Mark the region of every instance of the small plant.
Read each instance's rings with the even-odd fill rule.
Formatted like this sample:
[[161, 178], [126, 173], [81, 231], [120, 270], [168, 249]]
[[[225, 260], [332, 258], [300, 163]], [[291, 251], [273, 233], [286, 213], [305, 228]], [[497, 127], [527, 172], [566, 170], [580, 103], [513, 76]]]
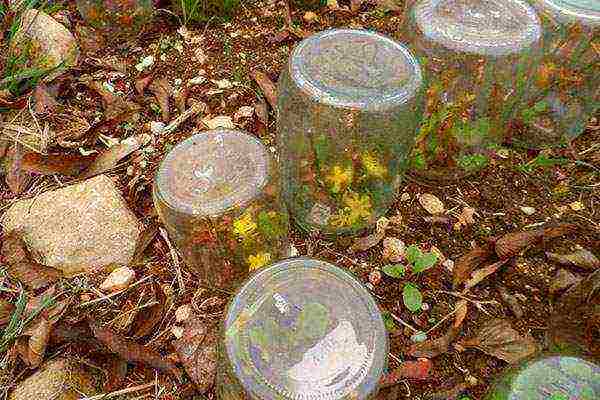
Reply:
[[183, 17], [184, 26], [190, 23], [205, 22], [212, 18], [228, 18], [232, 12], [239, 4], [241, 0], [172, 0], [173, 6]]
[[530, 173], [539, 168], [548, 168], [568, 163], [568, 159], [564, 158], [553, 158], [549, 157], [543, 153], [540, 154], [530, 161], [517, 167], [518, 170], [525, 173]]
[[[407, 269], [411, 269], [412, 275], [419, 274], [432, 267], [437, 263], [438, 259], [437, 253], [429, 252], [422, 252], [417, 245], [410, 245], [406, 251], [406, 259], [408, 266], [401, 264], [391, 264], [383, 267], [383, 272], [387, 275], [393, 278], [402, 278], [406, 275]], [[423, 297], [418, 287], [412, 282], [408, 282], [404, 284], [403, 293], [403, 301], [405, 305], [410, 311], [415, 312], [420, 311], [422, 307]]]

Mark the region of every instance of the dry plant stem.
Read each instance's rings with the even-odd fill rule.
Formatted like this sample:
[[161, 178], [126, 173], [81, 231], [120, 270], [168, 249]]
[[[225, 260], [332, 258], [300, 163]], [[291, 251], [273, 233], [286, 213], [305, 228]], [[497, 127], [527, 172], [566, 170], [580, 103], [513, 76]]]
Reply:
[[155, 387], [156, 382], [146, 384], [132, 387], [124, 389], [119, 390], [114, 392], [97, 395], [96, 396], [80, 398], [79, 400], [100, 400], [113, 398], [122, 395], [141, 391], [149, 389]]
[[290, 2], [292, 0], [284, 0], [285, 8], [285, 17], [286, 29], [288, 29], [291, 27], [292, 23], [292, 17], [291, 13]]
[[450, 317], [455, 314], [457, 310], [455, 306], [454, 310], [449, 313], [443, 318], [439, 321], [431, 328], [424, 333], [428, 334], [434, 330]]
[[410, 329], [416, 333], [421, 332], [404, 321], [396, 315], [394, 313], [390, 312], [390, 314], [394, 320], [406, 327]]
[[102, 301], [105, 300], [111, 301], [112, 298], [129, 290], [147, 281], [152, 279], [152, 276], [146, 276], [146, 277], [138, 281], [131, 285], [127, 288], [123, 290], [109, 294], [110, 295], [103, 295], [102, 297], [79, 304], [78, 307], [83, 307], [87, 305], [94, 304]]
[[164, 128], [160, 132], [161, 135], [167, 135], [172, 133], [177, 130], [180, 125], [187, 120], [192, 117], [203, 112], [204, 112], [204, 106], [201, 104], [195, 104], [183, 113], [182, 113], [172, 121]]
[[177, 253], [171, 242], [168, 237], [168, 235], [164, 228], [160, 227], [159, 230], [161, 236], [167, 244], [169, 248], [170, 255], [173, 261], [175, 268], [176, 272], [176, 276], [178, 283], [179, 295], [183, 295], [185, 291], [185, 284], [182, 277], [181, 270]]
[[491, 313], [486, 310], [484, 306], [486, 304], [492, 304], [497, 306], [501, 306], [497, 301], [493, 300], [480, 301], [471, 299], [467, 297], [463, 294], [457, 292], [453, 292], [441, 290], [438, 290], [435, 292], [448, 294], [465, 300], [475, 305], [478, 309], [484, 313], [489, 316], [491, 316]]

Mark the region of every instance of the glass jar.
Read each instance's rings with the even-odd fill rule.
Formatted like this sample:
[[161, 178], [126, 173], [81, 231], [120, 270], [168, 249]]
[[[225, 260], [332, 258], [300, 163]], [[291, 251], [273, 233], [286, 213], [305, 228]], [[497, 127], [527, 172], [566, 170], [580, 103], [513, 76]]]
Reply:
[[421, 70], [416, 60], [405, 47], [384, 36], [369, 31], [337, 29], [322, 32], [303, 40], [293, 51], [279, 81], [278, 114], [278, 147], [283, 174], [283, 194], [291, 214], [302, 229], [320, 231], [326, 234], [354, 233], [374, 223], [378, 217], [386, 213], [394, 198], [413, 143], [417, 124]]
[[263, 269], [254, 275], [239, 289], [226, 310], [219, 347], [219, 367], [217, 375], [217, 398], [223, 400], [239, 399], [248, 400], [294, 399], [315, 400], [361, 400], [374, 398], [386, 367], [388, 348], [387, 333], [376, 302], [360, 282], [344, 270], [323, 261], [301, 257], [284, 260]]
[[546, 355], [529, 360], [504, 372], [500, 378], [493, 385], [485, 400], [568, 400], [572, 399], [583, 400], [594, 400], [600, 398], [600, 365], [593, 362], [577, 356], [554, 354], [556, 355]]
[[592, 0], [536, 0], [532, 2], [539, 11], [546, 36], [544, 56], [533, 83], [537, 96], [524, 107], [520, 114], [522, 125], [520, 132], [515, 138], [516, 144], [530, 148], [547, 148], [567, 143], [579, 136], [585, 129], [590, 119], [600, 107], [600, 1]]
[[135, 35], [140, 32], [146, 22], [148, 22], [152, 16], [154, 11], [154, 7], [151, 0], [76, 0], [78, 10], [87, 23], [104, 33], [116, 36], [126, 36]]
[[519, 104], [528, 100], [533, 95], [529, 83], [540, 61], [542, 30], [540, 21], [534, 9], [523, 0], [422, 0], [416, 2], [410, 10], [407, 34], [411, 48], [423, 66], [427, 92], [425, 110], [412, 158], [412, 171], [426, 178], [437, 180], [454, 180], [475, 172], [487, 165], [491, 151], [505, 140]]
[[273, 158], [266, 148], [255, 138], [241, 131], [218, 129], [197, 134], [176, 145], [166, 156], [160, 165], [155, 176], [153, 192], [154, 203], [160, 218], [186, 263], [200, 278], [203, 285], [230, 288], [235, 286], [248, 276], [249, 272], [288, 255], [289, 251], [289, 228], [287, 212], [281, 199], [279, 175]]

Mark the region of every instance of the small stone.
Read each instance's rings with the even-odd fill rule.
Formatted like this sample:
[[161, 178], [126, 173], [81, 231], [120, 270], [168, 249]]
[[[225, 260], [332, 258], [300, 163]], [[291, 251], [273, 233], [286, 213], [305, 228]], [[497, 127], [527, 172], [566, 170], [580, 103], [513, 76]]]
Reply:
[[466, 378], [465, 376], [465, 381], [469, 387], [474, 387], [478, 385], [479, 383], [478, 379], [470, 374], [467, 374]]
[[585, 209], [585, 207], [583, 203], [579, 201], [575, 201], [577, 202], [570, 203], [569, 206], [573, 211], [581, 211]]
[[83, 303], [87, 302], [91, 300], [91, 296], [89, 294], [85, 293], [83, 294], [81, 294], [80, 297], [81, 302]]
[[536, 211], [536, 209], [532, 207], [524, 206], [520, 207], [520, 208], [523, 213], [527, 215], [533, 215]]
[[429, 304], [424, 302], [423, 302], [421, 306], [421, 309], [424, 311], [428, 311], [430, 308]]
[[393, 237], [388, 237], [383, 240], [383, 248], [382, 257], [386, 260], [388, 260], [395, 263], [403, 261], [405, 258], [405, 253], [406, 247], [405, 243], [401, 240], [397, 238]]
[[420, 331], [415, 333], [409, 338], [414, 342], [417, 343], [423, 342], [427, 340], [427, 334], [424, 332]]
[[234, 129], [235, 126], [231, 117], [227, 116], [217, 116], [213, 118], [204, 117], [201, 121], [210, 129], [222, 128], [229, 129]]
[[425, 193], [418, 196], [418, 200], [422, 207], [428, 212], [433, 215], [438, 215], [444, 213], [445, 209], [445, 205], [443, 203], [439, 198], [432, 194], [428, 193]]
[[[71, 67], [77, 65], [79, 51], [76, 40], [69, 30], [50, 16], [38, 10], [32, 9], [22, 12], [20, 26], [10, 43], [11, 47], [11, 52], [18, 56], [23, 55], [25, 59], [25, 65], [17, 66], [21, 69], [32, 68], [51, 71], [43, 80], [48, 82], [59, 76]], [[32, 49], [27, 53], [22, 53], [27, 49]]]
[[10, 400], [74, 400], [95, 395], [97, 392], [94, 387], [94, 380], [93, 376], [85, 366], [75, 361], [64, 358], [55, 358], [44, 363], [37, 372], [18, 384], [8, 398]]
[[310, 23], [316, 21], [318, 18], [317, 14], [311, 11], [308, 11], [304, 14], [303, 19], [308, 23]]
[[292, 244], [290, 244], [289, 257], [297, 257], [299, 254], [299, 252], [297, 248]]
[[406, 202], [410, 200], [410, 196], [409, 193], [405, 192], [403, 193], [402, 194], [400, 199], [402, 202]]
[[139, 62], [141, 63], [136, 64], [135, 68], [140, 72], [154, 65], [155, 59], [152, 55], [151, 55], [144, 58]]
[[200, 75], [193, 78], [188, 81], [188, 86], [199, 85], [205, 83], [207, 80], [206, 76]]
[[171, 328], [171, 332], [177, 339], [181, 339], [183, 337], [184, 333], [184, 328], [180, 326], [174, 326]]
[[114, 263], [126, 265], [131, 261], [138, 237], [142, 229], [140, 222], [130, 210], [112, 180], [105, 175], [100, 175], [88, 180], [53, 191], [44, 192], [32, 199], [23, 199], [13, 204], [2, 217], [1, 222], [5, 232], [19, 229], [24, 232], [23, 239], [36, 256], [36, 261], [61, 270], [68, 276]]
[[381, 282], [382, 276], [381, 272], [378, 270], [374, 270], [370, 272], [369, 277], [369, 282], [375, 286], [376, 286]]
[[453, 272], [454, 264], [455, 264], [453, 260], [449, 259], [446, 259], [442, 264], [449, 272]]
[[249, 106], [243, 106], [238, 109], [234, 116], [234, 120], [237, 121], [241, 119], [242, 118], [249, 118], [253, 116], [254, 114], [254, 108]]
[[166, 125], [163, 122], [159, 121], [151, 121], [150, 124], [150, 129], [153, 134], [158, 135], [163, 131]]
[[192, 313], [192, 309], [190, 305], [188, 303], [177, 308], [175, 312], [175, 317], [177, 322], [180, 323], [188, 319]]
[[123, 290], [129, 287], [130, 284], [134, 281], [135, 277], [135, 271], [127, 267], [120, 267], [111, 272], [109, 275], [101, 285], [100, 288], [102, 291], [109, 292], [115, 292]]
[[204, 51], [201, 47], [197, 47], [194, 52], [194, 60], [198, 62], [199, 64], [203, 64], [207, 62], [208, 61], [208, 57]]

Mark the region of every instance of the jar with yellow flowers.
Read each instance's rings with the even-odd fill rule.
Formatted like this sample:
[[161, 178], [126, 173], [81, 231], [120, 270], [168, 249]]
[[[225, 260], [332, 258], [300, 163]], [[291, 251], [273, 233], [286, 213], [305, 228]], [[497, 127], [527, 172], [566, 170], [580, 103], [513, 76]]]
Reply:
[[153, 15], [154, 7], [151, 0], [77, 0], [76, 3], [78, 10], [86, 22], [102, 32], [116, 36], [128, 36], [137, 34]]

